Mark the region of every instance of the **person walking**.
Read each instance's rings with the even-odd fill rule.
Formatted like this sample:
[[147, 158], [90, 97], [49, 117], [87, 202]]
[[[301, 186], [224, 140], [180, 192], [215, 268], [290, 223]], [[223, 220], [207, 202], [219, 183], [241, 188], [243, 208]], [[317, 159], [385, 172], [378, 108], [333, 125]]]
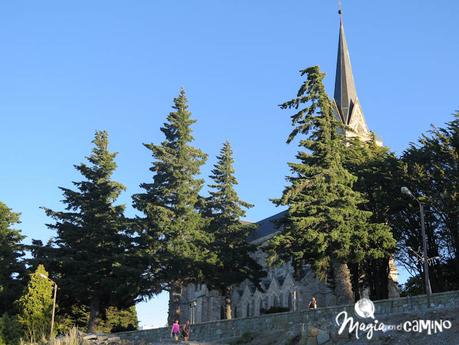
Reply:
[[185, 324], [182, 327], [182, 336], [185, 342], [187, 342], [189, 341], [190, 331], [190, 322], [188, 319]]
[[178, 320], [176, 320], [172, 326], [171, 331], [171, 338], [173, 337], [177, 343], [179, 341], [180, 329], [180, 325]]
[[309, 304], [309, 309], [317, 309], [318, 307], [317, 302], [314, 296], [313, 296], [310, 303]]

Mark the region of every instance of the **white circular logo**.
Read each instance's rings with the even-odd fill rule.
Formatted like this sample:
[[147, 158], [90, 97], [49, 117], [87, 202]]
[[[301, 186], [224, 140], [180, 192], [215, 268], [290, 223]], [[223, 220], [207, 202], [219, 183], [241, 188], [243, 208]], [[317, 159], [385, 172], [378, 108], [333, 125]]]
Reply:
[[370, 318], [370, 317], [374, 319], [375, 306], [371, 300], [367, 298], [363, 298], [358, 301], [355, 304], [354, 308], [357, 315], [363, 318]]

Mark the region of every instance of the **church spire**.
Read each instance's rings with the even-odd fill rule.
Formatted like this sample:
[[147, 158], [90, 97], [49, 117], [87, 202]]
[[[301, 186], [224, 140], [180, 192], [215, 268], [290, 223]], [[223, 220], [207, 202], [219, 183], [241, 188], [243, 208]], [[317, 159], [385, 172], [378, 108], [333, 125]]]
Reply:
[[343, 122], [348, 125], [352, 109], [355, 102], [357, 95], [352, 70], [348, 48], [344, 30], [342, 14], [341, 10], [339, 10], [340, 18], [340, 23], [339, 38], [338, 51], [336, 72], [335, 83], [334, 98]]
[[351, 64], [349, 52], [344, 30], [342, 11], [340, 7], [339, 12], [340, 18], [340, 24], [338, 50], [335, 83], [334, 98], [336, 109], [338, 119], [343, 122], [344, 125], [349, 126], [354, 133], [352, 134], [347, 131], [347, 136], [357, 136], [366, 141], [369, 137], [370, 133], [368, 129], [358, 100]]

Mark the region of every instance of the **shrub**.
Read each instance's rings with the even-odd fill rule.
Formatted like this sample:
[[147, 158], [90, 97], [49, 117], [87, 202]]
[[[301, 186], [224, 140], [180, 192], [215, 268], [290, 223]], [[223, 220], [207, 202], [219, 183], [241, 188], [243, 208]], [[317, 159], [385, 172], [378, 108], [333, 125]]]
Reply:
[[21, 327], [17, 321], [16, 317], [12, 317], [5, 313], [0, 318], [0, 345], [17, 345], [21, 336]]
[[18, 303], [20, 311], [18, 316], [18, 320], [24, 331], [24, 336], [33, 343], [47, 337], [49, 334], [51, 319], [51, 315], [53, 302], [52, 295], [53, 286], [50, 280], [46, 278], [48, 274], [43, 266], [39, 265], [34, 273], [32, 274], [24, 295], [20, 297]]

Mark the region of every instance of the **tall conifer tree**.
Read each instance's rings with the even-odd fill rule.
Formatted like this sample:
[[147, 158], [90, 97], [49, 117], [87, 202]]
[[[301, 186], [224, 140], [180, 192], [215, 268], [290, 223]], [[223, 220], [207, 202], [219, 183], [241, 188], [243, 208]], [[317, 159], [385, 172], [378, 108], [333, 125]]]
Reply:
[[22, 286], [21, 280], [25, 272], [25, 267], [23, 262], [21, 262], [21, 257], [24, 255], [22, 241], [24, 237], [19, 230], [13, 228], [15, 224], [19, 223], [19, 214], [14, 212], [9, 208], [4, 203], [0, 202], [0, 314], [12, 311], [14, 302], [19, 296]]
[[[374, 223], [384, 223], [390, 225], [395, 213], [400, 207], [399, 199], [403, 197], [400, 193], [400, 185], [399, 181], [401, 173], [400, 165], [396, 156], [385, 147], [377, 145], [375, 139], [365, 142], [357, 138], [353, 138], [347, 142], [343, 158], [344, 166], [358, 179], [353, 188], [364, 196], [366, 202], [358, 207], [373, 212], [370, 221]], [[353, 264], [351, 268], [355, 293], [368, 287], [371, 300], [386, 299], [398, 293], [398, 287], [390, 275], [392, 251], [393, 247], [392, 240], [380, 243], [374, 243], [381, 249], [386, 249], [390, 255], [378, 259], [369, 258], [362, 263]]]
[[208, 220], [207, 229], [212, 238], [211, 250], [217, 257], [217, 262], [211, 266], [206, 282], [210, 288], [216, 288], [225, 295], [226, 313], [226, 319], [232, 319], [232, 305], [231, 301], [232, 293], [232, 286], [248, 279], [257, 284], [263, 275], [261, 267], [250, 255], [255, 252], [256, 246], [251, 244], [247, 241], [250, 234], [254, 229], [255, 225], [241, 222], [241, 218], [245, 216], [247, 208], [254, 206], [241, 200], [238, 196], [234, 186], [238, 184], [234, 174], [232, 151], [229, 142], [225, 142], [210, 177], [214, 183], [209, 185], [209, 196], [206, 200], [206, 216]]
[[[348, 262], [359, 262], [367, 255], [379, 256], [383, 254], [376, 248], [366, 252], [370, 241], [383, 241], [387, 235], [387, 227], [380, 224], [372, 224], [368, 222], [371, 212], [361, 210], [358, 205], [365, 201], [360, 194], [352, 189], [355, 179], [342, 165], [342, 151], [345, 143], [339, 132], [338, 124], [333, 115], [331, 102], [326, 94], [322, 81], [324, 76], [316, 65], [300, 72], [308, 77], [299, 90], [296, 98], [281, 105], [283, 109], [299, 109], [304, 103], [305, 107], [292, 116], [292, 124], [294, 128], [287, 140], [288, 144], [298, 135], [307, 135], [298, 142], [301, 149], [297, 155], [298, 162], [288, 164], [293, 174], [286, 179], [290, 183], [284, 190], [282, 197], [274, 201], [278, 205], [288, 205], [287, 215], [284, 221], [284, 231], [271, 239], [269, 253], [271, 263], [292, 261], [296, 273], [301, 273], [305, 264], [311, 264], [318, 277], [324, 280], [331, 268], [338, 303], [351, 303], [354, 299], [348, 266]], [[370, 227], [375, 230], [369, 232]]]
[[173, 110], [167, 117], [166, 122], [161, 129], [165, 137], [164, 141], [160, 145], [150, 144], [143, 144], [151, 151], [154, 161], [150, 169], [153, 174], [153, 181], [149, 183], [143, 183], [139, 186], [145, 191], [133, 196], [134, 207], [143, 212], [145, 217], [139, 220], [142, 225], [144, 242], [149, 243], [152, 247], [150, 255], [154, 254], [161, 268], [159, 275], [165, 289], [170, 291], [169, 322], [180, 318], [180, 299], [182, 290], [188, 283], [203, 280], [202, 269], [209, 255], [208, 245], [209, 241], [203, 228], [203, 220], [197, 209], [200, 198], [199, 193], [203, 185], [204, 181], [196, 176], [200, 174], [200, 168], [205, 162], [208, 156], [200, 150], [190, 145], [193, 140], [191, 125], [196, 122], [191, 117], [185, 92], [183, 88], [174, 100]]
[[93, 333], [98, 315], [110, 306], [125, 307], [133, 305], [138, 292], [137, 282], [141, 272], [139, 268], [129, 260], [134, 254], [124, 215], [124, 206], [114, 204], [125, 187], [111, 178], [117, 166], [115, 162], [116, 153], [110, 152], [108, 148], [108, 134], [104, 131], [97, 131], [93, 142], [95, 146], [88, 158], [90, 165], [84, 163], [74, 166], [86, 179], [74, 183], [76, 190], [60, 187], [63, 192], [67, 211], [55, 211], [45, 208], [46, 214], [54, 219], [56, 223], [47, 225], [58, 232], [52, 246], [47, 246], [46, 260], [50, 262], [51, 267], [56, 270], [52, 277], [58, 281], [63, 299], [69, 299], [75, 304], [88, 306], [90, 310], [88, 325], [88, 331]]

